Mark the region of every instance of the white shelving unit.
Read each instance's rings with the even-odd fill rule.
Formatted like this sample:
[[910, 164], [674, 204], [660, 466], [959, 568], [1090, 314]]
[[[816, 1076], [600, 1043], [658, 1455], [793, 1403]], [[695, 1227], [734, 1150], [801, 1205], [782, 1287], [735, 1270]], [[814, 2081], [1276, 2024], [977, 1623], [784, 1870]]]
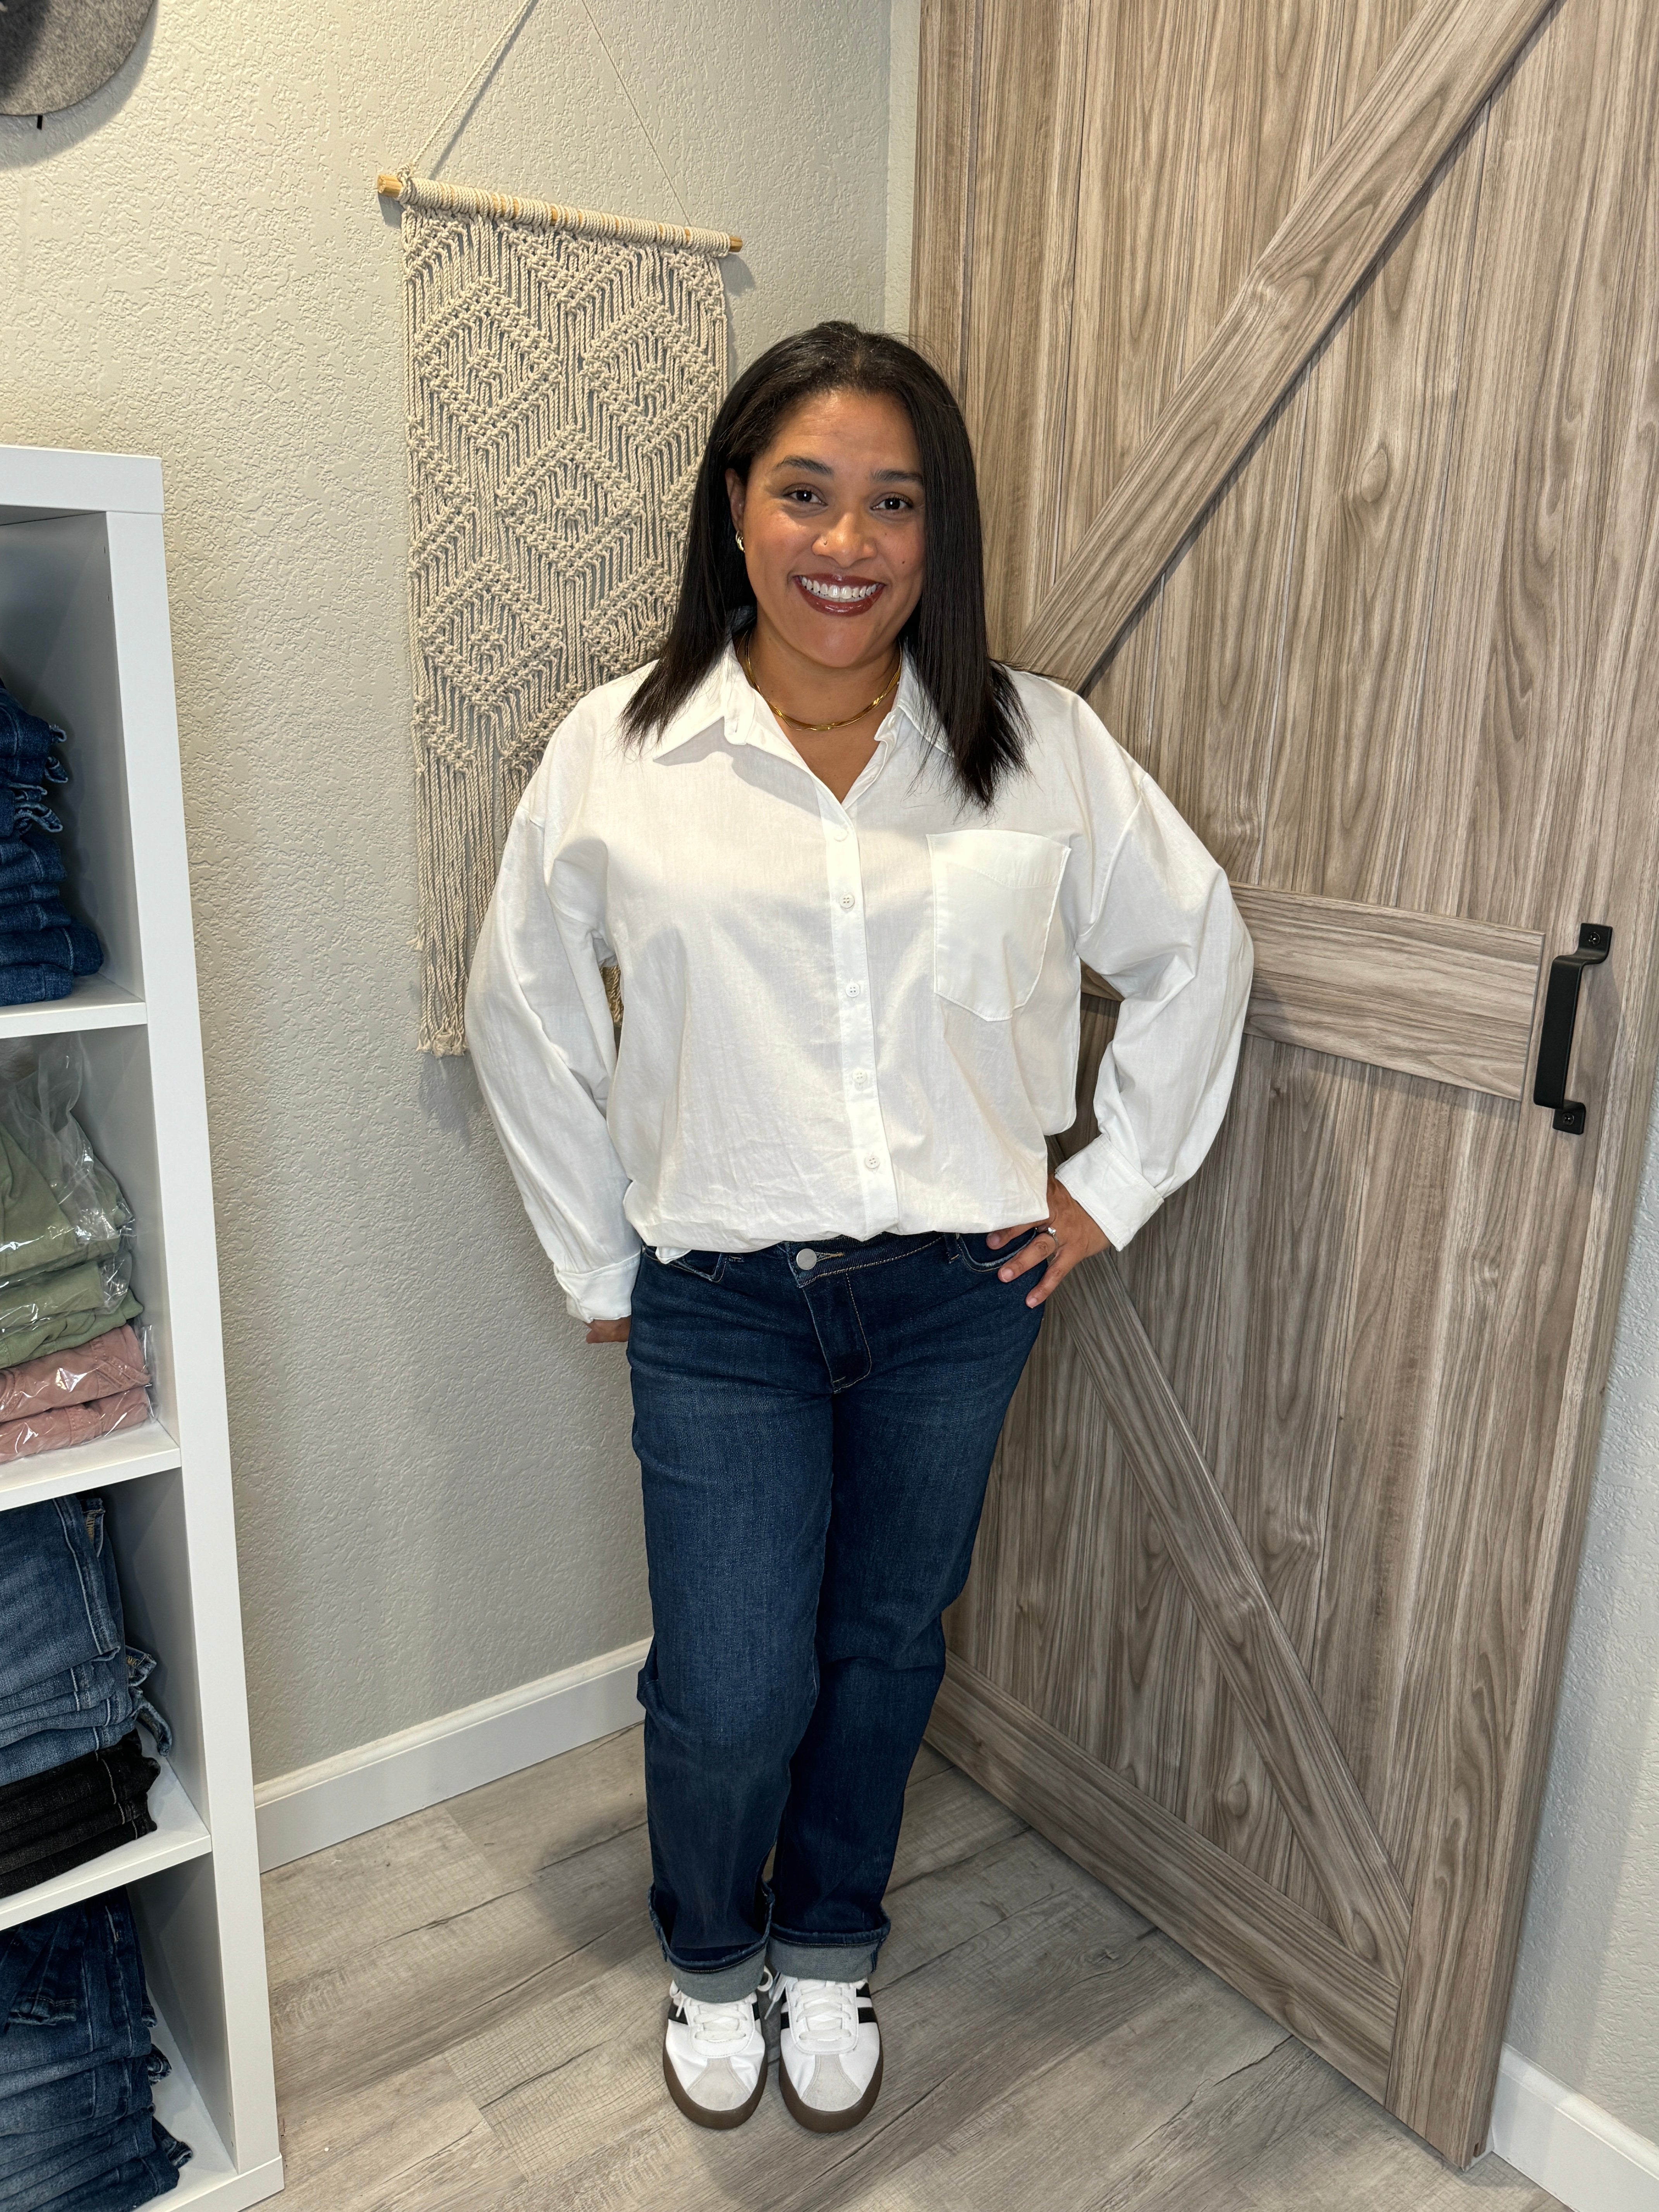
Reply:
[[173, 1724], [174, 1748], [150, 1799], [155, 1833], [1, 1903], [0, 1927], [124, 1883], [132, 1897], [172, 2078], [157, 2088], [157, 2112], [196, 2152], [164, 2203], [238, 2212], [281, 2189], [233, 1517], [209, 1151], [164, 568], [161, 466], [150, 459], [0, 446], [0, 678], [27, 708], [69, 730], [71, 781], [52, 797], [64, 822], [70, 903], [98, 929], [106, 964], [60, 1003], [0, 1009], [0, 1040], [75, 1031], [82, 1036], [88, 1077], [77, 1111], [95, 1149], [121, 1182], [137, 1219], [134, 1286], [154, 1338], [155, 1419], [143, 1427], [0, 1469], [0, 1510], [71, 1492], [102, 1493], [118, 1567], [129, 1638], [159, 1656], [149, 1692]]

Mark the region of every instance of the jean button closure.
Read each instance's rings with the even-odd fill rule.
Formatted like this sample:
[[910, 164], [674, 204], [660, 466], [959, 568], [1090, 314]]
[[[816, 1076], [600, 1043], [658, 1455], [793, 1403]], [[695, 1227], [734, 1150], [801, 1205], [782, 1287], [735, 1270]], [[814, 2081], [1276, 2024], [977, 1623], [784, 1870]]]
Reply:
[[811, 1271], [817, 1263], [818, 1255], [815, 1250], [810, 1248], [803, 1248], [796, 1253], [796, 1265], [801, 1271]]

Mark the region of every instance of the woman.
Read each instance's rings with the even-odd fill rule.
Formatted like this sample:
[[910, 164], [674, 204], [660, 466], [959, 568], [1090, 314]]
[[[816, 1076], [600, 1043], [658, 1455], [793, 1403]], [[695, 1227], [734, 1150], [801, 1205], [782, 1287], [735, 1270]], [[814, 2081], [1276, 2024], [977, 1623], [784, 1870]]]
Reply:
[[[976, 490], [967, 430], [943, 380], [899, 341], [834, 322], [779, 343], [742, 375], [720, 411], [698, 477], [677, 619], [655, 665], [590, 694], [558, 730], [514, 821], [471, 980], [467, 1024], [482, 1085], [527, 1208], [589, 1341], [628, 1344], [655, 1638], [641, 1674], [653, 1922], [672, 1972], [663, 2069], [675, 2101], [702, 2125], [738, 2124], [764, 2091], [769, 2014], [781, 2034], [780, 2088], [794, 2118], [815, 2130], [852, 2126], [872, 2107], [882, 2078], [880, 2035], [868, 1989], [907, 1781], [944, 1668], [941, 1613], [965, 1580], [994, 1443], [1050, 1295], [1080, 1260], [1127, 1241], [1205, 1157], [1229, 1096], [1249, 980], [1250, 947], [1220, 869], [1077, 696], [988, 657]], [[1108, 975], [1125, 1000], [1095, 1091], [1099, 1136], [1049, 1176], [1044, 1136], [1074, 1121], [1080, 957]], [[618, 1048], [599, 970], [616, 960], [627, 1008]]]

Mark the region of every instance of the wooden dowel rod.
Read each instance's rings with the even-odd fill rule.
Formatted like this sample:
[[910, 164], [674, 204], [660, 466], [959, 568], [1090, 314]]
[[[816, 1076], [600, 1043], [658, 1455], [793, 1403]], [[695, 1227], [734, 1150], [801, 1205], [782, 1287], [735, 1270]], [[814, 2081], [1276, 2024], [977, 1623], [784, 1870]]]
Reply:
[[[404, 179], [395, 173], [380, 172], [375, 179], [377, 195], [388, 198], [401, 199], [404, 197]], [[513, 202], [501, 196], [499, 201], [499, 211], [504, 213], [516, 212], [521, 206], [526, 212], [537, 210], [541, 204]], [[582, 210], [550, 210], [552, 214], [568, 214], [571, 228], [582, 228]], [[736, 253], [743, 249], [744, 240], [740, 235], [726, 234], [724, 241], [726, 250]], [[651, 226], [669, 234], [660, 242], [672, 243], [672, 226]], [[590, 216], [586, 220], [601, 227], [612, 219]], [[478, 194], [477, 198], [481, 201], [498, 196]]]

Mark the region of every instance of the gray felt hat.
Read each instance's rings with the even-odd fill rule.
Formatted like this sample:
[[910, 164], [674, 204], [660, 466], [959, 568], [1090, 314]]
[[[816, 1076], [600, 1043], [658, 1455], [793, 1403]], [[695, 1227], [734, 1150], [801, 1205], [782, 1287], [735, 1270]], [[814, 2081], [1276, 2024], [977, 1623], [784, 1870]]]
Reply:
[[153, 0], [0, 0], [0, 114], [42, 114], [70, 107], [95, 92], [115, 74], [131, 54], [155, 3]]

